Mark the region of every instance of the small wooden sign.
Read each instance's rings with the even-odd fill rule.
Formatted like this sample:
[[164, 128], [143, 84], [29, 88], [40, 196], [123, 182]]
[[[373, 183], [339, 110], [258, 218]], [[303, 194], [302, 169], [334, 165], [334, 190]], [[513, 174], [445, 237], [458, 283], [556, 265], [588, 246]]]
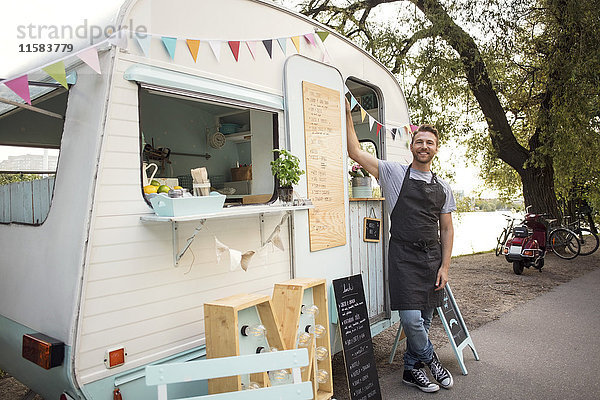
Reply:
[[381, 223], [381, 219], [365, 217], [363, 227], [363, 240], [366, 242], [380, 242]]
[[362, 276], [358, 275], [337, 279], [332, 281], [339, 321], [347, 380], [351, 400], [382, 400], [374, 355], [368, 313], [366, 305]]

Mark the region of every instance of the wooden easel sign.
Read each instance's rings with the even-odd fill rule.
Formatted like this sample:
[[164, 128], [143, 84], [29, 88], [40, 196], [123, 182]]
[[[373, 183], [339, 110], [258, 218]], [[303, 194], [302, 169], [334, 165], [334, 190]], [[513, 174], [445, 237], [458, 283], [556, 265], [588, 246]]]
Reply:
[[366, 242], [380, 242], [381, 224], [381, 219], [373, 218], [376, 216], [375, 213], [374, 208], [371, 208], [370, 216], [364, 218], [363, 229], [363, 240]]
[[462, 371], [463, 375], [467, 375], [467, 370], [464, 363], [463, 350], [465, 347], [469, 346], [473, 353], [475, 360], [480, 359], [477, 353], [471, 337], [465, 324], [451, 291], [450, 287], [447, 283], [444, 292], [444, 302], [442, 306], [437, 308], [438, 313], [441, 319], [458, 361]]

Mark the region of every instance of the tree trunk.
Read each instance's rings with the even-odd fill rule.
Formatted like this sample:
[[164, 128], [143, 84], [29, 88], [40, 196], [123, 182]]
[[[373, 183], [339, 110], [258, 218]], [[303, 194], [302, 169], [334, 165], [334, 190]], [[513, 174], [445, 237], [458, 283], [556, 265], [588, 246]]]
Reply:
[[497, 153], [498, 157], [512, 167], [520, 175], [523, 187], [523, 194], [526, 206], [531, 205], [533, 211], [559, 217], [558, 205], [554, 188], [553, 178], [552, 160], [548, 158], [544, 167], [524, 167], [534, 148], [526, 149], [518, 143], [506, 118], [506, 113], [499, 100], [488, 73], [485, 63], [473, 38], [452, 20], [438, 0], [409, 0], [417, 6], [432, 23], [436, 32], [444, 40], [459, 54], [469, 86], [480, 107], [488, 125], [492, 144]]

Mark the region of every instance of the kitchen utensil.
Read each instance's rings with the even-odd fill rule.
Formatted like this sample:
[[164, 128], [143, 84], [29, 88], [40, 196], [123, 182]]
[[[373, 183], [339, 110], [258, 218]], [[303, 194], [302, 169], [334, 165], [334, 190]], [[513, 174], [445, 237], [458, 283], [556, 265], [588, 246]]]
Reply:
[[[143, 178], [144, 180], [143, 185], [145, 186], [150, 185], [150, 184], [158, 170], [158, 165], [154, 163], [150, 163], [150, 164], [144, 162], [143, 165]], [[154, 168], [154, 170], [150, 176], [150, 177], [147, 176], [148, 172], [147, 171], [152, 168]]]

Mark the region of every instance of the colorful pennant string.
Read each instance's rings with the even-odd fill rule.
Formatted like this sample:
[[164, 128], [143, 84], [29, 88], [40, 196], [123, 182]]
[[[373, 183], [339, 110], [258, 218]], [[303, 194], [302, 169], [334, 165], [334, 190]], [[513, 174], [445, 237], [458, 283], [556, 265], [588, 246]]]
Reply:
[[210, 40], [209, 43], [209, 44], [214, 55], [218, 62], [220, 62], [220, 61], [221, 41]]
[[249, 51], [254, 61], [255, 60], [256, 60], [255, 54], [256, 50], [256, 42], [252, 41], [246, 41], [246, 44]]
[[311, 44], [312, 46], [316, 46], [314, 35], [313, 33], [307, 33], [309, 34], [305, 34], [304, 36], [307, 42]]
[[239, 55], [240, 41], [228, 41], [228, 43], [235, 59], [237, 63]]
[[268, 39], [270, 40], [262, 40], [262, 42], [270, 58], [272, 59], [272, 39]]
[[137, 42], [145, 57], [149, 57], [150, 55], [150, 49], [151, 41], [152, 37], [150, 35], [142, 33], [136, 33], [135, 37]]
[[300, 53], [300, 41], [298, 36], [292, 36], [291, 39], [298, 53]]
[[59, 83], [68, 90], [68, 84], [67, 84], [65, 68], [64, 61], [60, 61], [56, 63], [43, 68], [41, 69], [44, 71], [51, 77]]
[[287, 38], [278, 38], [277, 41], [284, 55], [286, 55], [286, 46]]

